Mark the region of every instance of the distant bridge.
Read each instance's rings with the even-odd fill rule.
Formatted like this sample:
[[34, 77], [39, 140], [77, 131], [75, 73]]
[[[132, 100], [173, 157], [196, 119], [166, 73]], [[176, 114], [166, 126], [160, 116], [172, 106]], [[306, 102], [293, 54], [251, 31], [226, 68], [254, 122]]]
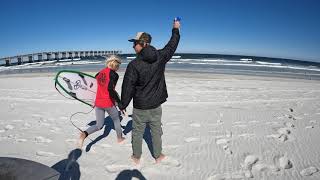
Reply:
[[105, 56], [113, 54], [121, 54], [121, 51], [116, 51], [112, 50], [114, 51], [68, 51], [48, 52], [44, 52], [28, 54], [2, 58], [0, 60], [0, 65], [10, 66], [11, 65], [19, 65], [27, 63], [39, 62], [44, 61], [49, 61], [54, 60], [58, 61], [64, 59], [68, 59], [81, 58], [101, 56]]

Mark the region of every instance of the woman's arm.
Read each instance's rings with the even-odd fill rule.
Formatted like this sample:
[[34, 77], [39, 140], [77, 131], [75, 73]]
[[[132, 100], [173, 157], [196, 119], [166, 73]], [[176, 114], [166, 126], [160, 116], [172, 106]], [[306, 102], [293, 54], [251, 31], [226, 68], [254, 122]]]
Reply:
[[117, 92], [115, 91], [115, 87], [119, 78], [119, 76], [115, 71], [111, 70], [110, 71], [109, 81], [108, 88], [109, 94], [118, 104], [121, 103], [120, 98]]

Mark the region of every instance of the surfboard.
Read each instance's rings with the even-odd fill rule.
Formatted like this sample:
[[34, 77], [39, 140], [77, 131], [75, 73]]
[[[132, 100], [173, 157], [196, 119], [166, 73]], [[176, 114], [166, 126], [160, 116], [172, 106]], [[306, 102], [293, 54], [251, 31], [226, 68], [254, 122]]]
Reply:
[[94, 107], [97, 89], [97, 83], [95, 77], [89, 74], [84, 73], [79, 71], [67, 70], [63, 70], [58, 72], [55, 78], [55, 86], [58, 92], [59, 91], [62, 95], [66, 96], [65, 95], [77, 100], [83, 103], [92, 107]]

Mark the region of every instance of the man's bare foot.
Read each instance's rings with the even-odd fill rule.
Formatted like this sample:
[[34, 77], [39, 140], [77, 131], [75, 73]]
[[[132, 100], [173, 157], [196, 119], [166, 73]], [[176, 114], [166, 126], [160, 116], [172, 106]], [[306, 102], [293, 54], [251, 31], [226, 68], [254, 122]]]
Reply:
[[125, 139], [126, 138], [122, 137], [117, 139], [118, 144], [123, 144]]
[[78, 147], [81, 149], [83, 145], [83, 143], [86, 137], [86, 134], [83, 132], [81, 132], [78, 142]]
[[136, 165], [139, 165], [140, 163], [140, 158], [135, 158], [132, 154], [131, 158]]
[[157, 165], [159, 163], [166, 157], [164, 154], [160, 154], [160, 156], [155, 160]]

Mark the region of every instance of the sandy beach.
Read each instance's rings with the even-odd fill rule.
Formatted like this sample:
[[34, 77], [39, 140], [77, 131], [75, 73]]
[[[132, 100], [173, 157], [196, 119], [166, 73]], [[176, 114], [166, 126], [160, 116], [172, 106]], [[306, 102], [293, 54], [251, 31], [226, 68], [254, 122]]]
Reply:
[[[142, 162], [140, 166], [134, 166], [130, 160], [131, 152], [131, 117], [125, 117], [120, 124], [125, 127], [126, 137], [125, 143], [121, 145], [117, 144], [115, 131], [109, 118], [106, 118], [106, 125], [104, 129], [89, 136], [93, 141], [87, 139], [82, 150], [74, 161], [76, 172], [80, 173], [80, 179], [109, 180], [122, 179], [126, 176], [133, 176], [153, 180], [164, 180], [169, 179], [180, 180], [248, 179], [292, 180], [297, 179], [320, 179], [320, 139], [320, 82], [312, 80], [249, 76], [177, 71], [166, 71], [166, 79], [169, 96], [168, 101], [162, 105], [163, 111], [163, 152], [168, 158], [162, 164], [155, 164], [148, 147], [150, 136], [146, 133], [143, 149]], [[54, 73], [4, 75], [0, 76], [0, 97], [1, 101], [0, 110], [0, 157], [15, 157], [35, 161], [57, 169], [67, 164], [69, 154], [75, 152], [79, 131], [73, 127], [69, 120], [70, 116], [77, 112], [89, 112], [92, 108], [75, 100], [67, 99], [59, 94], [54, 87]], [[87, 114], [76, 114], [72, 120], [78, 126], [84, 129], [95, 121], [95, 116], [93, 111]], [[116, 90], [120, 92], [124, 71], [119, 72], [120, 77]], [[132, 102], [126, 112], [132, 114]]]

